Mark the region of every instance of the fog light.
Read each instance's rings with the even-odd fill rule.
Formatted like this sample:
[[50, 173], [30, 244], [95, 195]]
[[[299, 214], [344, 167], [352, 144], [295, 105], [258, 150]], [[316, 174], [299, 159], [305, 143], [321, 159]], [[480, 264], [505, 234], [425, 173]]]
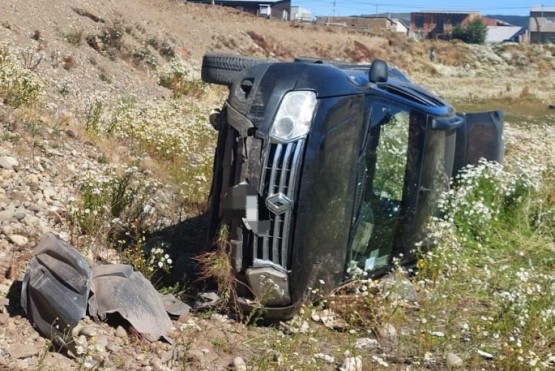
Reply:
[[266, 306], [286, 306], [292, 303], [289, 291], [289, 283], [288, 274], [273, 267], [268, 266], [266, 267], [250, 268], [246, 270], [246, 275], [251, 289], [257, 298], [258, 300], [263, 299]]

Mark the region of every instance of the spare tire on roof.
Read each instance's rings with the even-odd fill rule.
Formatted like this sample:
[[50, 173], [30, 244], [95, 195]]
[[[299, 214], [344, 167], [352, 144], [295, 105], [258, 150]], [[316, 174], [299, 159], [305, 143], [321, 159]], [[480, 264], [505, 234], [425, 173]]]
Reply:
[[236, 55], [220, 53], [206, 53], [203, 58], [201, 72], [201, 77], [204, 82], [230, 86], [235, 80], [241, 71], [252, 66], [268, 62], [270, 60], [260, 58], [248, 57]]

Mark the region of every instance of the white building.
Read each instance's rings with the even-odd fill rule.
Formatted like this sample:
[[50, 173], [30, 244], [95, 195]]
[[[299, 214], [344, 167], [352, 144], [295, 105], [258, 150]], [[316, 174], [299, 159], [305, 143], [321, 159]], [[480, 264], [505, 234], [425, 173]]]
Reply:
[[302, 22], [312, 22], [312, 14], [310, 10], [303, 8], [299, 6], [291, 6], [291, 10], [290, 19], [291, 21]]

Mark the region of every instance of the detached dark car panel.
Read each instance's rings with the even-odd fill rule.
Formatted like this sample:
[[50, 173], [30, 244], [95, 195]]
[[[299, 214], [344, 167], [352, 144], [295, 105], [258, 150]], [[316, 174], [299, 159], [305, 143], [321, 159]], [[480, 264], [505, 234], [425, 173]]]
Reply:
[[284, 319], [293, 315], [312, 289], [330, 290], [349, 278], [348, 270], [368, 271], [374, 277], [390, 269], [393, 257], [402, 256], [403, 264], [415, 260], [414, 243], [422, 239], [426, 220], [435, 213], [434, 200], [449, 185], [449, 179], [468, 163], [475, 163], [482, 157], [499, 162], [503, 159], [502, 116], [500, 112], [460, 115], [449, 104], [421, 87], [414, 85], [399, 71], [378, 60], [366, 66], [304, 58], [291, 62], [283, 62], [221, 54], [207, 54], [203, 61], [202, 77], [205, 81], [229, 86], [229, 95], [222, 109], [210, 119], [219, 132], [211, 196], [211, 231], [212, 237], [223, 223], [229, 225], [232, 261], [236, 276], [242, 283], [239, 294], [246, 308], [251, 301], [263, 302], [268, 318]]

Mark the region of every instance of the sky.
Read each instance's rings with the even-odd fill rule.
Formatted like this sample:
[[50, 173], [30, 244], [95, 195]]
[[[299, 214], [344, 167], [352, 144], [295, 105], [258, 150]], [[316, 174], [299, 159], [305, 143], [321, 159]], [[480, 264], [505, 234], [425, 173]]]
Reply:
[[292, 6], [299, 6], [311, 11], [313, 16], [331, 16], [335, 14], [336, 16], [359, 15], [369, 15], [388, 12], [403, 13], [431, 10], [477, 11], [483, 15], [492, 14], [515, 15], [528, 15], [531, 7], [536, 6], [555, 7], [555, 2], [541, 4], [533, 0], [466, 0], [461, 2], [440, 0], [391, 0], [393, 1], [382, 0], [292, 0]]

